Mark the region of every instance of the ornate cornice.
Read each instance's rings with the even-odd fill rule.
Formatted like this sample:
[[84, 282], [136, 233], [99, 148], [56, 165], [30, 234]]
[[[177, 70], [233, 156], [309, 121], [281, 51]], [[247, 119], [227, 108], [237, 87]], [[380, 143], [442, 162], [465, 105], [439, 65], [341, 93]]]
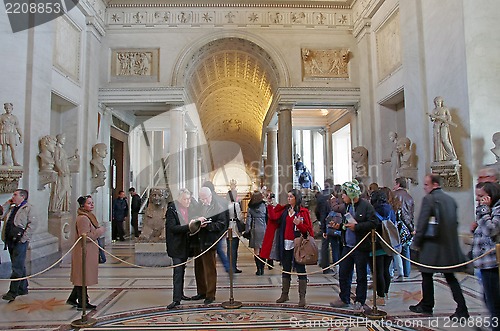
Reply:
[[185, 102], [184, 87], [145, 87], [143, 88], [137, 87], [131, 88], [99, 88], [99, 102], [107, 105], [115, 103], [158, 103], [181, 104]]
[[127, 3], [115, 4], [111, 3], [106, 7], [111, 8], [177, 8], [181, 7], [192, 8], [205, 8], [209, 7], [220, 8], [291, 8], [318, 9], [351, 9], [351, 5], [329, 4], [323, 4], [319, 3], [311, 4], [297, 3], [299, 4], [283, 3], [260, 3], [258, 4], [244, 3], [194, 3]]

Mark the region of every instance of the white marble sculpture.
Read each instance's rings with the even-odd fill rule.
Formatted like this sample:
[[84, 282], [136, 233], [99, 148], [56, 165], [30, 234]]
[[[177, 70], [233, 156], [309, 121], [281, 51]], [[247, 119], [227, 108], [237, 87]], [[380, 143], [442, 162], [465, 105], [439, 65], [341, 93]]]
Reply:
[[398, 154], [400, 157], [400, 165], [397, 171], [397, 177], [404, 177], [410, 179], [413, 183], [418, 184], [418, 173], [415, 150], [412, 145], [411, 140], [407, 137], [402, 137], [397, 139], [397, 143], [396, 146]]
[[55, 136], [47, 135], [42, 137], [39, 141], [39, 148], [40, 152], [37, 156], [39, 163], [39, 189], [42, 190], [46, 184], [53, 183], [56, 181], [57, 175], [56, 171], [54, 169], [55, 164], [54, 155], [53, 155], [55, 150], [57, 142]]
[[56, 136], [57, 142], [53, 153], [54, 165], [54, 169], [57, 173], [56, 181], [51, 186], [51, 192], [49, 206], [49, 211], [54, 213], [65, 212], [70, 212], [71, 190], [71, 168], [78, 169], [79, 162], [80, 158], [78, 154], [78, 150], [75, 150], [75, 154], [69, 158], [64, 148], [64, 146], [66, 139], [65, 133], [61, 133]]
[[0, 116], [0, 143], [2, 150], [2, 165], [7, 165], [7, 150], [10, 149], [13, 166], [17, 166], [21, 165], [17, 162], [15, 154], [15, 147], [17, 144], [17, 135], [19, 135], [19, 142], [22, 143], [22, 132], [18, 120], [16, 116], [12, 114], [13, 108], [13, 103], [4, 103], [4, 107], [5, 113]]
[[400, 153], [398, 150], [397, 146], [398, 134], [395, 132], [390, 131], [392, 132], [389, 132], [389, 139], [392, 143], [393, 145], [391, 153], [390, 158], [382, 160], [380, 164], [384, 164], [390, 162], [391, 168], [391, 180], [397, 179], [398, 175], [398, 169], [399, 169], [401, 165], [400, 161], [401, 157]]
[[355, 165], [355, 173], [354, 177], [357, 178], [364, 178], [368, 177], [368, 151], [365, 147], [361, 146], [358, 146], [352, 149], [352, 160]]
[[497, 162], [493, 164], [496, 165], [500, 170], [500, 132], [497, 132], [493, 134], [492, 139], [494, 146], [491, 150], [491, 152], [495, 155], [496, 161]]
[[92, 158], [90, 162], [91, 167], [92, 179], [91, 177], [92, 191], [97, 193], [97, 188], [105, 185], [106, 173], [106, 168], [104, 165], [104, 160], [107, 155], [107, 148], [106, 144], [102, 143], [96, 143], [92, 148]]
[[444, 106], [444, 99], [438, 95], [434, 100], [435, 107], [431, 114], [427, 114], [433, 123], [434, 158], [434, 162], [449, 161], [457, 160], [457, 156], [452, 141], [449, 126], [457, 126], [452, 120], [450, 112], [448, 108]]

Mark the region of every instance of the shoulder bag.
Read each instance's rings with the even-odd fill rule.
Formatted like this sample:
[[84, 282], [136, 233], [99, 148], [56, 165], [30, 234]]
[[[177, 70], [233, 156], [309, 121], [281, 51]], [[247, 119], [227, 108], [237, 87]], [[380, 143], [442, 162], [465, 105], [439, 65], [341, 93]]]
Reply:
[[318, 263], [318, 248], [315, 242], [314, 237], [307, 234], [300, 234], [302, 235], [294, 239], [294, 256], [296, 263], [306, 265], [314, 265]]
[[424, 238], [427, 239], [437, 239], [439, 236], [439, 224], [440, 220], [439, 209], [439, 203], [438, 201], [434, 201], [434, 215], [430, 216], [428, 222], [426, 230], [424, 234]]

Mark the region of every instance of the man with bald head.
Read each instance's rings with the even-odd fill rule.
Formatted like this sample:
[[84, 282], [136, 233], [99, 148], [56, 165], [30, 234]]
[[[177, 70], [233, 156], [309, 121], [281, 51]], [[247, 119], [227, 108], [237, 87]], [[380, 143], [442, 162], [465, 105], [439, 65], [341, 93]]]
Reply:
[[205, 253], [195, 260], [195, 275], [197, 286], [197, 295], [190, 299], [194, 300], [204, 299], [204, 304], [207, 305], [213, 303], [215, 299], [217, 277], [216, 264], [216, 249], [215, 244], [227, 227], [228, 222], [225, 211], [222, 208], [215, 200], [210, 189], [206, 187], [202, 187], [199, 192], [199, 198], [200, 206], [197, 214], [200, 216], [196, 219], [201, 222], [201, 229], [191, 239], [196, 257], [203, 252]]

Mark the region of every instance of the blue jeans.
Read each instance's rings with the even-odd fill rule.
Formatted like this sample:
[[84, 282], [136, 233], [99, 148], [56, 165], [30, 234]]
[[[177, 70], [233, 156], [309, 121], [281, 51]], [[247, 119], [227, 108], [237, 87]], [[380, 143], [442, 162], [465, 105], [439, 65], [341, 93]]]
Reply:
[[[404, 277], [408, 277], [410, 276], [411, 268], [411, 263], [407, 260], [402, 258], [403, 270]], [[403, 244], [402, 247], [401, 255], [409, 259], [410, 259], [410, 245], [408, 244]]]
[[[186, 265], [185, 264], [181, 266], [174, 267], [173, 274], [173, 301], [180, 302], [183, 295], [184, 279]], [[172, 258], [172, 262], [174, 266], [175, 265], [183, 263], [187, 261], [187, 258]]]
[[236, 271], [237, 267], [238, 250], [239, 244], [239, 238], [237, 237], [233, 237], [232, 240], [232, 247], [231, 247], [229, 239], [226, 239], [227, 246], [227, 250], [228, 264], [229, 266], [229, 257], [231, 253], [232, 255], [232, 263], [233, 271]]
[[216, 252], [220, 259], [223, 265], [226, 272], [229, 272], [229, 262], [224, 249], [223, 244], [223, 240], [221, 240], [217, 243], [216, 248]]
[[330, 265], [329, 258], [329, 250], [331, 247], [332, 264], [338, 261], [340, 257], [340, 249], [341, 251], [340, 242], [340, 236], [328, 236], [322, 239], [321, 254], [321, 265], [320, 263], [321, 268], [325, 268]]
[[[339, 272], [340, 293], [339, 294], [341, 300], [345, 303], [350, 303], [350, 296], [354, 266], [356, 266], [357, 283], [356, 290], [356, 297], [355, 301], [365, 305], [367, 294], [367, 269], [369, 254], [370, 253], [356, 249], [340, 263]], [[347, 255], [353, 248], [345, 246], [342, 251], [342, 256]]]
[[[498, 323], [500, 323], [500, 292], [499, 279], [498, 268], [494, 268], [490, 269], [480, 269], [481, 274], [485, 303], [490, 313], [492, 318], [497, 317], [497, 327], [493, 327], [493, 330], [500, 330]], [[491, 322], [495, 322], [492, 319]]]
[[[12, 245], [8, 245], [9, 254], [10, 254], [12, 268], [11, 279], [21, 278], [26, 276], [26, 270], [25, 263], [27, 250], [28, 246], [28, 242], [22, 243], [21, 242]], [[28, 282], [25, 278], [25, 280], [11, 281], [9, 291], [9, 293], [16, 296], [28, 293]]]

